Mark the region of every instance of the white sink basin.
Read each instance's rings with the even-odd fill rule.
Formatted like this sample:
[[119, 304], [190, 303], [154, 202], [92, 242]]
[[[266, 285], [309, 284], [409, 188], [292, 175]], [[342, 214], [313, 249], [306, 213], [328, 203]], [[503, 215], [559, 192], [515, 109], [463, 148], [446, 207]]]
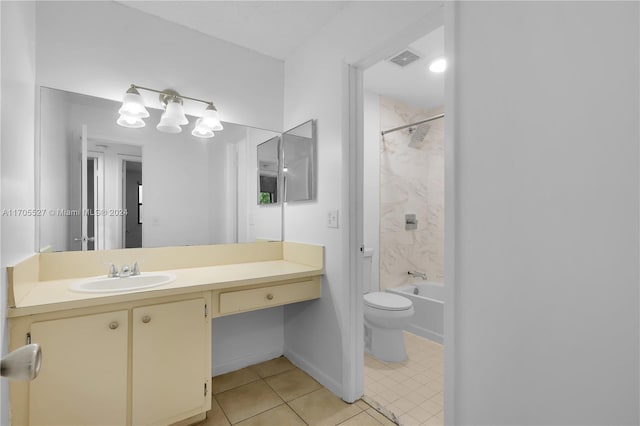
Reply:
[[132, 291], [152, 288], [167, 284], [175, 280], [175, 276], [171, 274], [157, 273], [142, 273], [139, 275], [121, 278], [117, 277], [114, 278], [102, 277], [87, 279], [73, 283], [69, 287], [71, 291], [90, 293], [106, 293]]

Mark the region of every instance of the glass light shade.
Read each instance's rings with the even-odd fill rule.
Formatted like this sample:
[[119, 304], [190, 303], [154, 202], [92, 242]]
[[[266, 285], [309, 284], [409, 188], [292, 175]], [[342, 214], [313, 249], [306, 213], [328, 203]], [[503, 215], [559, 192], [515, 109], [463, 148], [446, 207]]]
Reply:
[[162, 116], [160, 121], [157, 126], [156, 125], [157, 130], [167, 133], [179, 133], [183, 130], [178, 123], [173, 119], [171, 117], [167, 117], [165, 112]]
[[145, 127], [145, 122], [142, 118], [125, 114], [121, 114], [117, 121], [118, 125], [129, 128], [140, 128]]
[[213, 132], [210, 128], [207, 127], [202, 125], [202, 118], [198, 118], [196, 121], [192, 134], [193, 136], [201, 138], [211, 138], [215, 136]]
[[149, 112], [147, 111], [142, 98], [140, 94], [135, 91], [135, 93], [128, 91], [124, 96], [122, 105], [119, 111], [120, 115], [126, 115], [134, 117], [143, 118], [149, 117]]
[[179, 102], [171, 101], [167, 103], [165, 111], [162, 116], [162, 120], [166, 118], [174, 123], [178, 125], [184, 125], [188, 124], [188, 120], [185, 115], [183, 107]]
[[217, 111], [208, 107], [203, 114], [202, 119], [202, 125], [214, 131], [220, 131], [224, 129], [218, 117]]

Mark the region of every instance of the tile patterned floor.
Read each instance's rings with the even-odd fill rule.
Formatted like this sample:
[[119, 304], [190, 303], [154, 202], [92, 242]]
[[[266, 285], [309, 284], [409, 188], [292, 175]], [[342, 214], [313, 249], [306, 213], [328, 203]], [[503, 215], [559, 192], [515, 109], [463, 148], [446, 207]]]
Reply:
[[401, 425], [411, 426], [418, 425], [443, 425], [443, 345], [404, 331], [405, 342], [409, 360], [401, 363], [382, 362], [366, 354], [365, 359], [365, 399], [376, 403], [393, 414], [398, 418]]
[[304, 372], [296, 367], [283, 356], [272, 360], [213, 378], [212, 408], [207, 414], [207, 419], [197, 426], [290, 426], [318, 425], [337, 426], [391, 426], [395, 424], [361, 400], [351, 404], [346, 403], [325, 388]]

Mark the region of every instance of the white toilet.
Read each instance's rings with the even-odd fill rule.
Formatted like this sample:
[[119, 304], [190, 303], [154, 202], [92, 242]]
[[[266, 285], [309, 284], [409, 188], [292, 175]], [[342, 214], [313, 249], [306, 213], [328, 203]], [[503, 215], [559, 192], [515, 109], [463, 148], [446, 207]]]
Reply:
[[365, 350], [372, 356], [383, 361], [394, 362], [401, 362], [407, 359], [402, 330], [414, 314], [414, 308], [411, 300], [402, 296], [387, 292], [372, 292], [364, 295]]

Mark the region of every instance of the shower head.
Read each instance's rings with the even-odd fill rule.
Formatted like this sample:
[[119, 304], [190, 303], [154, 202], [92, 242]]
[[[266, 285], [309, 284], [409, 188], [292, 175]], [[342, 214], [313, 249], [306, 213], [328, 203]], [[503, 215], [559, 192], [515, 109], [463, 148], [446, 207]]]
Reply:
[[427, 123], [423, 123], [414, 127], [409, 128], [409, 133], [411, 136], [411, 140], [409, 144], [410, 147], [419, 148], [425, 141], [426, 136], [429, 131], [431, 126]]

